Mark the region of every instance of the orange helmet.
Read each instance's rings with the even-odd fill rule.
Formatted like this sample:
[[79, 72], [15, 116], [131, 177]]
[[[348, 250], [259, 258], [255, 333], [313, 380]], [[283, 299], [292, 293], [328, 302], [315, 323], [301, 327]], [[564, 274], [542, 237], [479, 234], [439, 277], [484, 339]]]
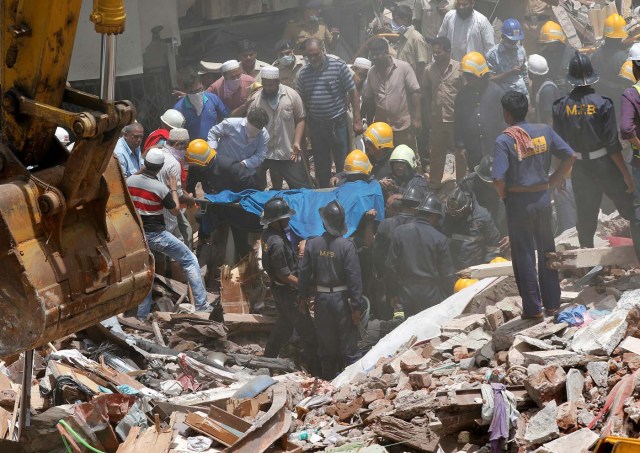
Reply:
[[208, 165], [217, 153], [215, 149], [211, 148], [205, 140], [201, 139], [197, 139], [190, 142], [186, 150], [185, 161], [190, 164], [193, 164], [204, 167]]
[[364, 151], [356, 149], [349, 153], [345, 160], [344, 169], [346, 174], [359, 174], [369, 175], [371, 172], [373, 167], [369, 159]]
[[456, 281], [454, 288], [454, 293], [456, 293], [474, 284], [479, 281], [477, 279], [465, 278], [461, 278]]
[[540, 31], [539, 38], [539, 42], [544, 44], [554, 42], [559, 42], [566, 43], [566, 36], [561, 26], [557, 23], [553, 21], [547, 21], [542, 27]]
[[389, 124], [382, 122], [375, 122], [368, 127], [364, 133], [364, 138], [372, 143], [377, 149], [386, 148], [394, 149], [393, 134], [393, 130]]
[[628, 38], [628, 33], [625, 28], [627, 24], [623, 17], [617, 13], [613, 13], [606, 18], [604, 25], [604, 37], [610, 38], [623, 39]]
[[481, 53], [473, 51], [467, 54], [463, 57], [460, 63], [460, 69], [462, 72], [471, 73], [477, 77], [481, 77], [489, 72], [489, 69], [485, 57]]

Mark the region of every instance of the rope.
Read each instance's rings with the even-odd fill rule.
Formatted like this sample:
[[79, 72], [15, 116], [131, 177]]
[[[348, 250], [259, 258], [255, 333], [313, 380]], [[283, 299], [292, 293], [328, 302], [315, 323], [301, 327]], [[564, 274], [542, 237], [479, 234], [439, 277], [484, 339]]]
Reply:
[[[58, 422], [67, 431], [79, 442], [86, 448], [90, 451], [96, 453], [107, 453], [97, 449], [88, 444], [85, 439], [84, 439], [77, 434], [63, 419]], [[64, 443], [67, 448], [70, 453], [71, 451], [65, 439], [62, 435]]]

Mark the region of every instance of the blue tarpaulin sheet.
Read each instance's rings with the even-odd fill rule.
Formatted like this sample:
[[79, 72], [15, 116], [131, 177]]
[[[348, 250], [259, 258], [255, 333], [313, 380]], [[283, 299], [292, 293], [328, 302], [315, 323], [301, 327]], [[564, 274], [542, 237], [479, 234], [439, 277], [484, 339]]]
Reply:
[[368, 211], [374, 208], [377, 212], [376, 220], [382, 220], [384, 216], [384, 200], [380, 184], [376, 181], [367, 182], [361, 181], [354, 181], [331, 190], [321, 190], [303, 189], [280, 191], [264, 191], [248, 190], [237, 193], [229, 191], [224, 191], [217, 194], [209, 194], [204, 197], [213, 204], [224, 204], [239, 203], [244, 210], [259, 216], [262, 212], [265, 203], [275, 196], [282, 196], [296, 213], [291, 220], [290, 226], [294, 233], [302, 238], [307, 238], [321, 235], [324, 230], [318, 209], [334, 200], [338, 200], [345, 210], [348, 229], [346, 236], [352, 235], [357, 228], [362, 216]]

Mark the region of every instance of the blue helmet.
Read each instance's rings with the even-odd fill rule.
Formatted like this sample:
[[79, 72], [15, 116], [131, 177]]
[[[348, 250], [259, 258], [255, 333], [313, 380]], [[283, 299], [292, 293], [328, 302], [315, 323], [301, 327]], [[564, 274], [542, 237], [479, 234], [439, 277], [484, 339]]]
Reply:
[[502, 34], [512, 41], [520, 41], [524, 39], [524, 34], [521, 26], [518, 20], [513, 18], [509, 18], [504, 22], [501, 30]]

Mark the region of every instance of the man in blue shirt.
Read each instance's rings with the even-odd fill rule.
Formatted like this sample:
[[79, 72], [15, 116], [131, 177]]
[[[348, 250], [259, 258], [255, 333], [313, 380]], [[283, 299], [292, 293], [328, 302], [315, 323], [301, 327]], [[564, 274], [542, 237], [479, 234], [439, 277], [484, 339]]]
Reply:
[[490, 79], [500, 86], [504, 91], [515, 90], [528, 95], [527, 84], [528, 77], [527, 70], [527, 57], [525, 49], [520, 43], [524, 38], [524, 34], [517, 19], [507, 19], [504, 23], [502, 29], [502, 38], [501, 42], [490, 49], [486, 55], [486, 60], [492, 75]]
[[141, 146], [144, 133], [144, 127], [138, 122], [122, 127], [122, 136], [116, 144], [114, 151], [116, 157], [126, 178], [139, 172], [142, 165], [142, 159], [140, 147]]
[[[547, 268], [545, 254], [556, 251], [552, 228], [552, 212], [550, 191], [561, 184], [576, 158], [570, 146], [548, 125], [527, 123], [525, 119], [528, 112], [528, 100], [524, 94], [510, 90], [501, 100], [505, 120], [509, 127], [496, 139], [492, 172], [495, 187], [506, 206], [507, 220], [515, 279], [523, 302], [523, 319], [543, 319], [543, 306], [549, 316], [555, 315], [560, 304], [560, 290], [558, 272]], [[552, 155], [561, 161], [554, 173], [549, 177]], [[538, 254], [538, 273], [536, 276], [536, 250]]]
[[186, 95], [175, 104], [174, 109], [182, 113], [185, 118], [184, 128], [188, 130], [190, 139], [206, 139], [211, 128], [217, 124], [229, 115], [228, 109], [217, 95], [205, 91], [197, 73], [193, 69], [189, 68], [184, 73], [182, 79], [182, 90]]
[[207, 140], [209, 144], [219, 155], [229, 157], [235, 161], [239, 161], [252, 175], [266, 158], [267, 146], [269, 139], [269, 135], [266, 129], [269, 119], [268, 115], [263, 109], [258, 107], [250, 110], [246, 118], [228, 118], [218, 125], [212, 127], [208, 134]]

